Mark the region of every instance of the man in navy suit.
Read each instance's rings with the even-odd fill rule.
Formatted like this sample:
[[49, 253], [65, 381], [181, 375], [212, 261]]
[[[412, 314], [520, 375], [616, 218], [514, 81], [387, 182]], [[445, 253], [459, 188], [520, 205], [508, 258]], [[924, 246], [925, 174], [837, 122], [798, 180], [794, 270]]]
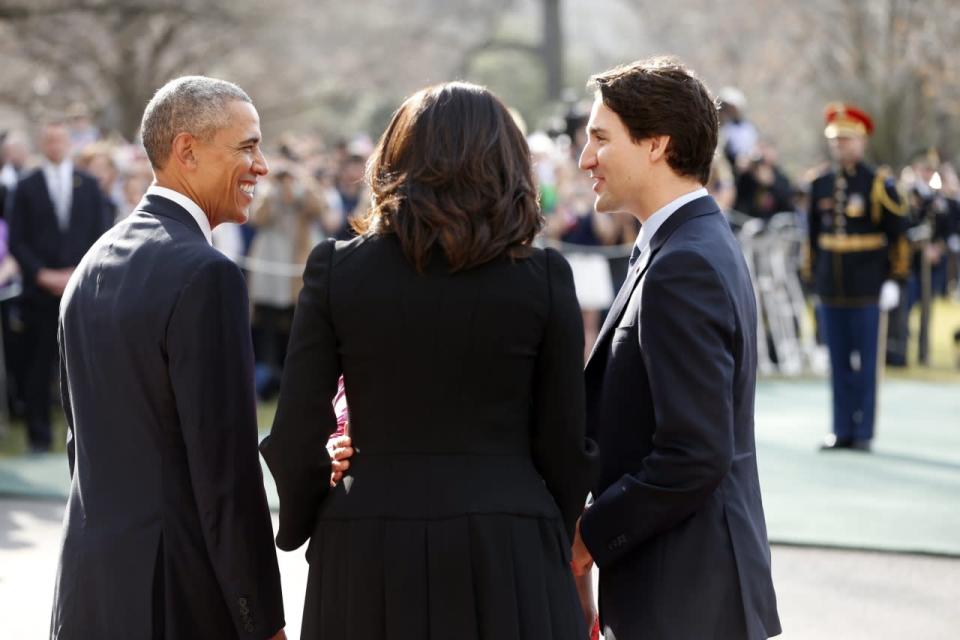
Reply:
[[676, 640], [766, 638], [781, 633], [770, 569], [770, 554], [759, 487], [754, 432], [757, 318], [753, 291], [745, 261], [725, 218], [704, 188], [719, 136], [716, 104], [702, 83], [676, 59], [654, 58], [611, 70], [592, 78], [598, 89], [579, 166], [593, 177], [598, 213], [629, 212], [642, 223], [627, 278], [612, 306], [586, 366], [588, 435], [600, 443], [602, 471], [592, 502], [579, 521], [573, 549], [573, 571], [584, 576], [595, 561], [600, 571], [600, 616], [606, 638]]
[[252, 351], [246, 286], [240, 269], [211, 245], [211, 230], [223, 222], [244, 223], [257, 183], [269, 171], [260, 147], [259, 117], [248, 95], [234, 84], [210, 78], [190, 76], [173, 80], [158, 91], [145, 110], [140, 131], [156, 178], [135, 211], [106, 233], [88, 252], [67, 284], [60, 313], [61, 389], [68, 421], [68, 454], [72, 480], [53, 606], [51, 639], [129, 638], [231, 640], [284, 639], [283, 607], [272, 529], [258, 458]]
[[75, 169], [69, 157], [70, 135], [65, 123], [51, 122], [42, 127], [40, 144], [44, 159], [43, 165], [23, 178], [14, 192], [10, 216], [10, 250], [20, 266], [23, 278], [21, 309], [24, 326], [24, 356], [27, 363], [23, 383], [29, 443], [32, 452], [48, 451], [51, 444], [50, 414], [51, 384], [57, 356], [57, 316], [60, 299], [71, 273], [89, 248], [110, 225], [104, 216], [104, 199], [95, 178]]

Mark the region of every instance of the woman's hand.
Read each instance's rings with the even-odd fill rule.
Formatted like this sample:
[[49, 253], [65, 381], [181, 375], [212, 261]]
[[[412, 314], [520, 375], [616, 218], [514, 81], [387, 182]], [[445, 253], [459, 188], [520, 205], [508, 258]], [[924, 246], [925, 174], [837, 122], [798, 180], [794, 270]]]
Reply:
[[354, 451], [351, 438], [346, 435], [332, 437], [328, 441], [326, 447], [332, 463], [332, 469], [330, 481], [330, 486], [334, 487], [341, 479], [350, 466], [349, 458], [353, 457]]

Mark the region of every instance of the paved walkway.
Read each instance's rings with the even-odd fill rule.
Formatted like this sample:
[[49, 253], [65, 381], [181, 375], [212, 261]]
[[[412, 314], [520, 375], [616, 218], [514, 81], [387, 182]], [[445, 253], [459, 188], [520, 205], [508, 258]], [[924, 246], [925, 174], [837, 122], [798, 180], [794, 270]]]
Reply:
[[[883, 385], [875, 453], [819, 453], [815, 447], [829, 427], [829, 397], [826, 381], [766, 381], [759, 384], [757, 400], [757, 437], [762, 489], [773, 551], [775, 580], [786, 639], [881, 640], [887, 638], [951, 639], [960, 637], [960, 423], [960, 389], [954, 384], [894, 380]], [[67, 466], [63, 453], [40, 457], [0, 458], [0, 638], [46, 638], [58, 551], [63, 502], [68, 487]], [[302, 552], [279, 553], [290, 636], [298, 637], [306, 573]], [[865, 552], [852, 549], [915, 551], [925, 555]], [[792, 543], [821, 546], [817, 548], [795, 547]]]
[[[786, 640], [876, 640], [916, 638], [927, 640], [955, 640], [960, 623], [960, 560], [956, 559], [797, 548], [777, 546], [773, 547], [774, 575]], [[0, 500], [0, 637], [30, 640], [46, 638], [57, 562], [63, 503], [54, 501]], [[279, 554], [290, 640], [298, 638], [307, 568], [301, 551]]]

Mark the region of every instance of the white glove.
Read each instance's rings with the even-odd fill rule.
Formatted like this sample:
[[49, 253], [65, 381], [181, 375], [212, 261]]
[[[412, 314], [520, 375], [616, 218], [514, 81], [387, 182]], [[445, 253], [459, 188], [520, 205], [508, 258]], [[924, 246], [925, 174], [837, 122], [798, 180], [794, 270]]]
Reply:
[[892, 310], [898, 306], [900, 299], [900, 286], [894, 280], [888, 280], [883, 283], [880, 291], [879, 302], [879, 307], [881, 311], [886, 312]]

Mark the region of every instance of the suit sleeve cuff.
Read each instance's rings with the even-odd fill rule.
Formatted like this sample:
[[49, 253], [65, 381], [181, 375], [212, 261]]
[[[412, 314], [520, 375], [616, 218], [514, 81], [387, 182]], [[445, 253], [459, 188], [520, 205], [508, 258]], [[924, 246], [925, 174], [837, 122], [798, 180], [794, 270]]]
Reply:
[[617, 561], [631, 548], [629, 534], [623, 529], [622, 522], [615, 527], [610, 524], [604, 516], [603, 496], [599, 497], [591, 507], [584, 512], [580, 521], [580, 534], [583, 541], [595, 563], [601, 569], [606, 568]]

